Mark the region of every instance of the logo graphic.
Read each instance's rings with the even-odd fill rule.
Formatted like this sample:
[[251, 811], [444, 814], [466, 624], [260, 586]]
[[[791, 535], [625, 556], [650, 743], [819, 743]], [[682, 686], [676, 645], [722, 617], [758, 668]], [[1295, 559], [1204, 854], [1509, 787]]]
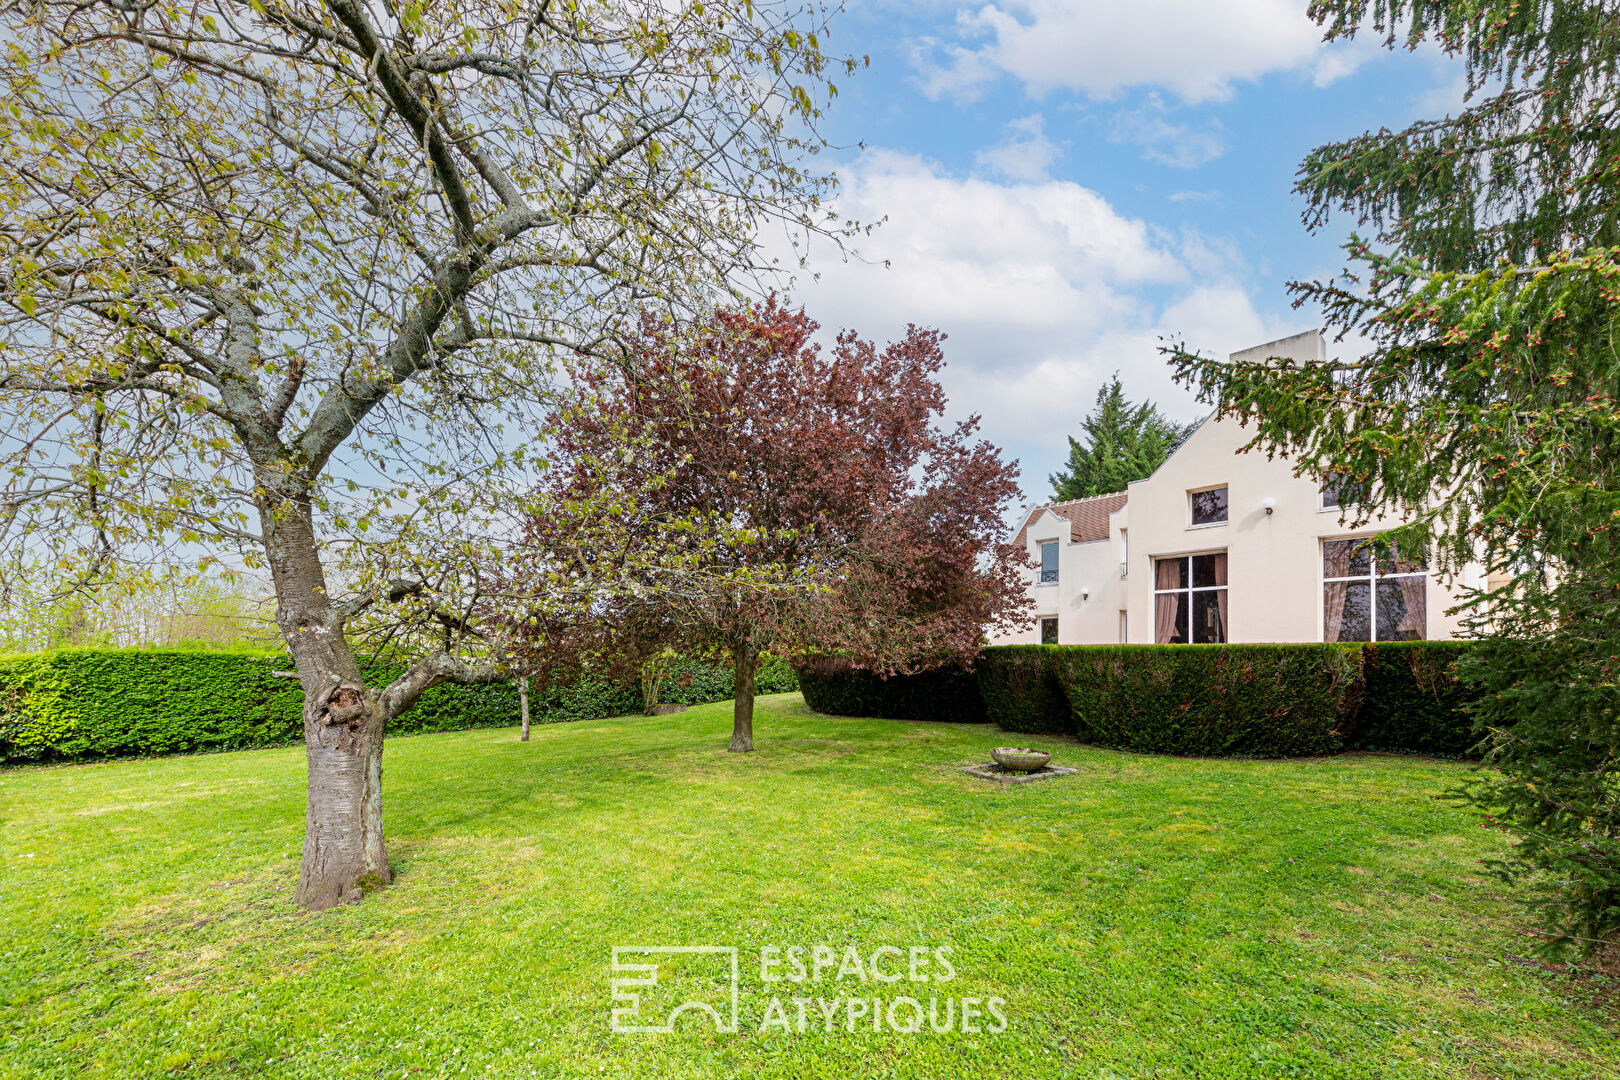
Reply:
[[[709, 1013], [719, 1034], [732, 1034], [738, 1031], [738, 996], [739, 976], [738, 949], [734, 946], [612, 946], [612, 1001], [626, 1004], [612, 1008], [612, 1032], [622, 1034], [672, 1034], [680, 1015], [688, 1011]], [[661, 1014], [666, 1020], [661, 1026], [644, 1022]], [[650, 1005], [647, 1014], [642, 1014], [643, 1003]], [[666, 1013], [661, 1007], [676, 1002]], [[645, 958], [651, 962], [631, 962], [637, 958]]]

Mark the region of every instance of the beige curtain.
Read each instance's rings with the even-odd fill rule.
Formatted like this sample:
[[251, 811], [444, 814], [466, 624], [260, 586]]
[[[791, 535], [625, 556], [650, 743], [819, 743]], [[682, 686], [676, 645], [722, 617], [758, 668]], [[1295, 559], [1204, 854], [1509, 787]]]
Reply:
[[1426, 636], [1426, 576], [1412, 576], [1399, 579], [1405, 606], [1405, 613], [1398, 627], [1406, 640], [1423, 640]]
[[1227, 554], [1223, 552], [1214, 556], [1215, 584], [1222, 587], [1216, 594], [1218, 605], [1219, 627], [1219, 642], [1229, 642], [1228, 623], [1228, 590], [1223, 587], [1227, 585]]
[[[1329, 642], [1339, 642], [1343, 623], [1348, 583], [1341, 581], [1324, 583], [1324, 641]], [[1342, 577], [1348, 574], [1351, 550], [1351, 543], [1347, 541], [1330, 541], [1323, 545], [1323, 578]]]
[[[1177, 617], [1183, 593], [1178, 592], [1161, 593], [1156, 596], [1155, 625], [1155, 642], [1161, 644], [1170, 643], [1175, 635]], [[1180, 560], [1167, 559], [1156, 561], [1156, 587], [1162, 589], [1173, 589], [1179, 585]]]

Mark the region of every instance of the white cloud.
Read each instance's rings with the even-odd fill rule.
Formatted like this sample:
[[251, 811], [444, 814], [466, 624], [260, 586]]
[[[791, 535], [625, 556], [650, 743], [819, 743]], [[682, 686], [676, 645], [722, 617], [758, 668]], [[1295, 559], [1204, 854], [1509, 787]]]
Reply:
[[974, 160], [980, 169], [1013, 181], [1040, 181], [1048, 178], [1048, 171], [1061, 154], [1060, 148], [1044, 135], [1044, 117], [1037, 113], [1030, 116], [1014, 120], [1007, 125], [1008, 135], [1001, 143], [978, 152]]
[[1001, 182], [952, 176], [934, 163], [886, 151], [870, 151], [844, 170], [839, 211], [863, 220], [888, 219], [861, 247], [866, 261], [841, 262], [815, 251], [819, 282], [803, 282], [794, 295], [830, 333], [847, 326], [880, 341], [901, 337], [910, 322], [947, 332], [945, 382], [954, 414], [982, 413], [987, 436], [1023, 462], [1026, 493], [1040, 496], [1102, 381], [1117, 369], [1132, 396], [1154, 398], [1173, 416], [1187, 420], [1204, 412], [1186, 391], [1174, 386], [1158, 347], [1170, 335], [1219, 355], [1304, 329], [1293, 319], [1266, 318], [1257, 312], [1241, 283], [1248, 270], [1234, 246], [1187, 230], [1165, 230], [1121, 214], [1096, 192], [1069, 181]]
[[958, 41], [927, 39], [913, 44], [923, 88], [930, 96], [973, 97], [1002, 72], [1016, 77], [1035, 97], [1055, 89], [1080, 91], [1104, 99], [1130, 87], [1162, 87], [1188, 103], [1227, 98], [1236, 82], [1252, 80], [1277, 70], [1307, 70], [1320, 86], [1350, 72], [1374, 51], [1361, 44], [1324, 46], [1321, 29], [1306, 16], [1302, 0], [1130, 0], [997, 0], [972, 11], [957, 12]]
[[1140, 106], [1117, 113], [1111, 123], [1110, 140], [1138, 145], [1147, 159], [1178, 168], [1193, 169], [1215, 159], [1225, 152], [1226, 143], [1217, 130], [1195, 131], [1186, 124], [1171, 122], [1167, 117], [1167, 110], [1159, 94], [1149, 94]]

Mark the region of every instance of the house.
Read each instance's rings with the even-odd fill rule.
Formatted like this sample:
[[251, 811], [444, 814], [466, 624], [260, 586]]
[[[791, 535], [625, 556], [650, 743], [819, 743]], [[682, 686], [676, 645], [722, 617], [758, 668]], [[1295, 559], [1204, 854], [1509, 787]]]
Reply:
[[[1382, 517], [1353, 528], [1332, 488], [1295, 474], [1292, 461], [1260, 452], [1237, 453], [1254, 433], [1235, 421], [1208, 419], [1148, 478], [1129, 484], [1125, 492], [1035, 507], [1027, 513], [1015, 537], [1039, 568], [1028, 572], [1034, 620], [1015, 634], [996, 635], [991, 644], [1049, 643], [1053, 644], [1374, 641], [1460, 637], [1459, 617], [1448, 613], [1466, 588], [1484, 584], [1483, 569], [1466, 567], [1455, 580], [1443, 580], [1418, 561], [1374, 560], [1356, 542], [1399, 523]], [[1315, 330], [1233, 354], [1233, 360], [1285, 356], [1299, 360], [1325, 357], [1325, 340]]]

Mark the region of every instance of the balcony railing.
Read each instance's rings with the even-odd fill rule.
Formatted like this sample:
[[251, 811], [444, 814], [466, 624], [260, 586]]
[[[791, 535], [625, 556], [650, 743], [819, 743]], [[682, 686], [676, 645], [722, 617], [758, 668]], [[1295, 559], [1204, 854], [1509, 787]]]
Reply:
[[1058, 581], [1059, 573], [1057, 569], [1042, 569], [1040, 572], [1040, 583], [1044, 584], [1055, 583]]

